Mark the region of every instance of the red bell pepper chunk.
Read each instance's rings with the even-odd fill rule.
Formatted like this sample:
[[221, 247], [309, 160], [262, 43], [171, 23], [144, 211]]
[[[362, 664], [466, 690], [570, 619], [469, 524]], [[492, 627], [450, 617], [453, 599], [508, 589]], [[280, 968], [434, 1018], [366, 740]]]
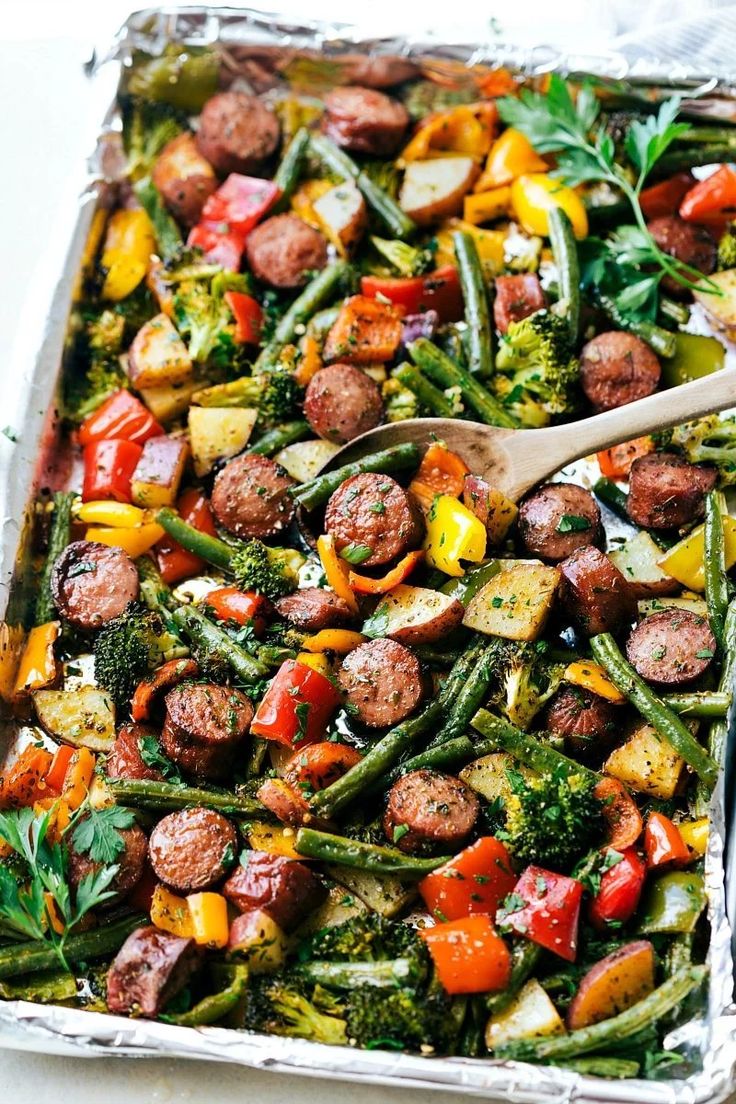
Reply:
[[700, 222], [721, 222], [736, 215], [736, 171], [731, 165], [725, 164], [710, 176], [696, 183], [685, 195], [679, 207], [680, 217], [687, 221]]
[[518, 877], [512, 872], [510, 856], [504, 844], [491, 836], [481, 838], [445, 864], [425, 877], [417, 887], [430, 913], [441, 921], [454, 920], [477, 914], [485, 914], [494, 916], [502, 901], [514, 888]]
[[397, 307], [404, 308], [405, 314], [417, 314], [431, 309], [436, 310], [442, 323], [461, 320], [464, 316], [464, 303], [457, 269], [452, 265], [446, 265], [423, 276], [404, 278], [382, 277], [370, 275], [361, 277], [361, 293], [372, 298], [383, 296]]
[[232, 172], [214, 193], [208, 197], [202, 210], [201, 223], [213, 229], [237, 234], [245, 238], [280, 195], [280, 188], [271, 181], [261, 178], [253, 178]]
[[263, 596], [255, 593], [242, 591], [235, 587], [224, 587], [210, 592], [204, 600], [204, 604], [208, 606], [219, 620], [233, 622], [242, 626], [252, 622], [256, 633], [262, 632], [265, 627], [269, 610], [269, 603]]
[[646, 866], [633, 847], [621, 852], [622, 858], [602, 874], [598, 891], [590, 904], [589, 914], [592, 923], [598, 930], [603, 930], [608, 923], [622, 923], [629, 920], [637, 909], [646, 876]]
[[163, 435], [164, 430], [138, 398], [123, 388], [113, 394], [94, 412], [85, 419], [80, 428], [78, 436], [80, 444], [84, 447], [96, 441], [108, 439], [122, 439], [141, 444], [153, 437]]
[[512, 896], [515, 902], [518, 897], [519, 907], [508, 913], [504, 909], [504, 922], [516, 933], [571, 962], [576, 959], [579, 917], [583, 892], [583, 884], [575, 879], [532, 865], [524, 871], [514, 888]]
[[220, 265], [224, 270], [236, 272], [240, 270], [245, 241], [244, 235], [235, 232], [230, 233], [226, 230], [215, 228], [211, 225], [200, 223], [191, 229], [187, 241], [188, 246], [202, 248], [204, 259], [211, 263]]
[[660, 813], [652, 813], [649, 817], [645, 828], [644, 843], [648, 869], [668, 865], [676, 865], [689, 863], [690, 857], [690, 852], [677, 827], [670, 819]]
[[282, 664], [257, 709], [251, 727], [252, 733], [295, 749], [322, 739], [329, 719], [340, 703], [340, 696], [330, 680], [321, 673], [306, 665], [293, 660], [287, 660]]
[[[166, 536], [153, 547], [160, 573], [164, 582], [172, 585], [201, 571], [205, 566], [205, 561], [198, 556], [186, 550], [170, 537]], [[217, 536], [214, 521], [208, 499], [201, 490], [191, 488], [184, 491], [178, 500], [177, 508], [182, 519], [200, 531], [211, 536]]]
[[511, 955], [506, 943], [496, 932], [489, 917], [485, 915], [475, 915], [420, 930], [419, 934], [425, 941], [439, 980], [446, 992], [452, 995], [500, 991], [507, 987], [511, 974]]
[[244, 293], [235, 291], [227, 291], [224, 296], [234, 315], [236, 324], [235, 335], [235, 342], [257, 346], [260, 342], [263, 319], [263, 313], [260, 305], [256, 299]]
[[678, 173], [673, 176], [643, 190], [640, 197], [640, 205], [647, 220], [676, 214], [683, 199], [694, 183], [694, 178], [689, 170]]
[[75, 750], [72, 746], [66, 745], [61, 745], [54, 754], [53, 759], [43, 781], [48, 788], [58, 794], [62, 792], [66, 775], [70, 762]]
[[131, 441], [119, 439], [95, 441], [84, 449], [84, 473], [82, 493], [82, 501], [105, 500], [114, 500], [125, 503], [131, 503], [131, 479], [143, 451], [141, 445]]

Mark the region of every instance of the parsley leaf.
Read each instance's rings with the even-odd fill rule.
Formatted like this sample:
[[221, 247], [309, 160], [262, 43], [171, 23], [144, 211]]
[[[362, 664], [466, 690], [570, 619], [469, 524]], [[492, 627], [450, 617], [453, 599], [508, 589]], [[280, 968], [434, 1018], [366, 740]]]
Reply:
[[591, 523], [587, 518], [577, 515], [564, 514], [560, 518], [556, 527], [556, 531], [561, 534], [586, 531], [591, 528]]
[[353, 565], [359, 565], [366, 561], [372, 554], [372, 550], [368, 545], [357, 543], [351, 543], [341, 550], [340, 556], [349, 563]]
[[169, 781], [183, 784], [183, 779], [177, 767], [162, 751], [157, 737], [153, 734], [145, 734], [138, 737], [138, 744], [141, 757], [145, 765], [160, 772]]
[[117, 806], [106, 806], [99, 809], [90, 807], [76, 825], [72, 836], [75, 850], [88, 855], [93, 862], [112, 863], [124, 849], [124, 841], [118, 830], [130, 828], [135, 822], [133, 811]]

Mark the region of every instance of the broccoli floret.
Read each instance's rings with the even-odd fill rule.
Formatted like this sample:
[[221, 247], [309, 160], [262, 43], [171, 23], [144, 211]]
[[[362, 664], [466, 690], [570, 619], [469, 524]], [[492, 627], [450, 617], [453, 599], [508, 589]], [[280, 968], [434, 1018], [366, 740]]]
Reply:
[[498, 679], [498, 690], [493, 699], [495, 704], [515, 726], [526, 731], [534, 718], [560, 685], [566, 664], [547, 661], [534, 644], [509, 642], [503, 659], [496, 669], [501, 673]]
[[380, 1046], [393, 1049], [409, 1049], [430, 1048], [439, 1052], [448, 1051], [453, 1025], [450, 999], [438, 989], [420, 990], [405, 988], [389, 990], [360, 986], [348, 993], [344, 1014], [349, 1038], [362, 1047], [374, 1048]]
[[345, 1045], [348, 1041], [345, 1019], [322, 1012], [302, 990], [299, 978], [286, 973], [269, 976], [256, 976], [249, 980], [245, 1001], [244, 1027], [249, 1030], [285, 1036], [296, 1036], [331, 1045]]
[[365, 913], [318, 932], [303, 946], [300, 955], [302, 959], [318, 959], [336, 962], [376, 962], [402, 958], [414, 958], [420, 965], [420, 973], [426, 972], [427, 959], [425, 946], [411, 927], [404, 923], [388, 919], [376, 913]]
[[432, 268], [434, 264], [434, 253], [432, 249], [413, 246], [398, 240], [388, 240], [373, 236], [371, 242], [376, 250], [387, 260], [392, 269], [396, 270], [401, 276], [410, 277], [422, 274]]
[[191, 357], [199, 363], [207, 363], [210, 368], [230, 369], [234, 364], [239, 364], [242, 347], [234, 342], [235, 327], [232, 311], [224, 297], [227, 291], [232, 290], [248, 293], [251, 288], [248, 276], [217, 271], [213, 276], [211, 265], [202, 265], [199, 271], [193, 270], [178, 280], [174, 301], [174, 315], [178, 330], [188, 338], [188, 347]]
[[128, 160], [127, 167], [127, 174], [132, 181], [136, 181], [149, 174], [157, 157], [168, 143], [187, 128], [187, 118], [170, 105], [132, 97], [126, 97], [123, 103], [123, 141]]
[[419, 416], [421, 412], [419, 401], [413, 391], [401, 384], [399, 380], [390, 378], [382, 384], [382, 395], [385, 407], [387, 421], [392, 422], [401, 421]]
[[298, 574], [305, 561], [303, 556], [296, 550], [287, 548], [269, 547], [259, 540], [254, 538], [243, 543], [236, 548], [229, 565], [229, 569], [241, 589], [254, 591], [274, 601], [293, 591], [298, 586]]
[[718, 243], [717, 260], [717, 266], [718, 270], [723, 270], [736, 268], [736, 223], [732, 222], [725, 231]]
[[188, 650], [174, 634], [168, 630], [160, 616], [139, 603], [131, 603], [121, 615], [106, 624], [97, 635], [93, 645], [95, 678], [98, 684], [108, 691], [117, 707], [123, 709], [127, 706], [138, 683], [153, 669], [164, 661], [188, 655]]
[[540, 310], [519, 322], [512, 322], [501, 340], [496, 362], [498, 371], [495, 381], [496, 394], [512, 412], [518, 416], [523, 426], [536, 427], [548, 425], [552, 417], [571, 415], [576, 409], [579, 401], [579, 362], [572, 354], [569, 328], [564, 320], [547, 310]]
[[720, 485], [729, 485], [736, 484], [736, 419], [731, 418], [725, 419], [715, 414], [677, 427], [671, 431], [667, 446], [679, 448], [691, 463], [709, 463], [717, 466]]
[[567, 774], [561, 769], [526, 780], [517, 770], [507, 770], [511, 792], [506, 801], [506, 824], [502, 836], [508, 843], [516, 859], [525, 863], [535, 863], [554, 869], [563, 869], [589, 849], [601, 836], [603, 825], [601, 806], [594, 794], [595, 780], [586, 774]]

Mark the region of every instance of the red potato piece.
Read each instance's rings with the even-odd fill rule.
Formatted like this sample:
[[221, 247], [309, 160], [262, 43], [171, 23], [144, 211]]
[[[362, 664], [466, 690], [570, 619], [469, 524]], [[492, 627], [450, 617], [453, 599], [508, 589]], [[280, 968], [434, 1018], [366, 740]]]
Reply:
[[364, 725], [378, 728], [396, 725], [416, 710], [423, 698], [423, 682], [420, 662], [413, 652], [395, 640], [377, 639], [362, 644], [349, 653], [338, 672], [338, 681], [346, 695], [347, 709]]
[[133, 473], [131, 481], [131, 497], [134, 504], [144, 509], [156, 509], [174, 504], [178, 496], [180, 485], [190, 453], [189, 441], [181, 437], [162, 435], [150, 439], [143, 445], [143, 452]]
[[545, 294], [537, 275], [532, 273], [525, 273], [511, 276], [498, 276], [495, 281], [495, 296], [493, 308], [495, 326], [499, 333], [505, 334], [512, 322], [517, 322], [546, 307], [547, 303]]
[[642, 678], [659, 686], [674, 687], [689, 683], [704, 674], [711, 663], [716, 652], [716, 640], [706, 619], [688, 610], [669, 608], [645, 618], [629, 635], [626, 645], [627, 658]]
[[700, 520], [704, 516], [706, 494], [714, 488], [717, 480], [717, 470], [691, 464], [677, 454], [665, 452], [656, 452], [640, 458], [632, 464], [630, 472], [630, 487], [627, 503], [627, 512], [631, 520], [640, 527], [658, 529], [679, 528]]
[[305, 863], [260, 851], [247, 851], [241, 857], [241, 865], [234, 871], [225, 884], [222, 891], [225, 897], [242, 912], [261, 909], [270, 915], [284, 931], [291, 931], [307, 915], [320, 904], [327, 894], [326, 888], [315, 873]]
[[461, 214], [464, 196], [469, 192], [478, 176], [480, 170], [473, 158], [462, 156], [449, 156], [410, 162], [406, 167], [399, 197], [399, 206], [421, 227]]
[[186, 345], [168, 315], [162, 312], [145, 323], [137, 333], [128, 351], [127, 370], [131, 383], [137, 390], [166, 386], [173, 387], [187, 382], [193, 374], [193, 364]]
[[188, 131], [173, 139], [163, 148], [153, 167], [152, 180], [172, 215], [185, 227], [190, 228], [200, 220], [205, 202], [217, 187], [217, 179], [211, 165], [199, 152], [194, 136]]
[[54, 602], [60, 614], [76, 628], [86, 631], [95, 630], [124, 612], [129, 603], [137, 600], [139, 593], [139, 579], [135, 564], [122, 549], [97, 542], [83, 540], [70, 543], [55, 561], [51, 579], [51, 589]]
[[328, 502], [325, 515], [325, 529], [333, 538], [339, 552], [350, 546], [360, 546], [369, 553], [360, 561], [361, 567], [380, 566], [400, 557], [420, 543], [423, 533], [424, 523], [420, 512], [409, 494], [390, 476], [376, 473], [362, 473], [349, 478], [333, 493]]
[[215, 810], [194, 807], [176, 811], [161, 819], [151, 833], [149, 844], [149, 856], [152, 868], [159, 880], [175, 891], [186, 894], [207, 890], [223, 879], [235, 860], [237, 837], [234, 827], [228, 819]]
[[336, 363], [323, 368], [314, 375], [307, 386], [304, 402], [304, 413], [312, 429], [321, 437], [329, 441], [344, 444], [381, 424], [384, 419], [384, 406], [378, 386], [365, 372], [349, 364]]
[[626, 1010], [651, 993], [654, 988], [654, 970], [655, 958], [653, 945], [645, 940], [639, 940], [619, 948], [595, 964], [583, 977], [567, 1012], [567, 1025], [570, 1030], [577, 1030], [610, 1018]]
[[591, 545], [576, 550], [558, 565], [562, 576], [561, 601], [584, 635], [591, 636], [606, 632], [613, 632], [622, 625], [631, 624], [637, 613], [636, 598], [625, 577], [604, 553]]
[[246, 253], [249, 266], [256, 277], [270, 286], [281, 289], [294, 289], [304, 286], [314, 272], [323, 269], [327, 262], [327, 241], [319, 231], [295, 215], [287, 213], [271, 217], [252, 230], [246, 241]]
[[337, 145], [350, 151], [368, 154], [377, 157], [392, 156], [399, 148], [409, 123], [409, 115], [402, 103], [380, 92], [365, 87], [343, 86], [331, 90], [325, 98], [325, 115], [323, 119], [323, 130]]
[[248, 732], [253, 715], [253, 707], [249, 699], [238, 690], [217, 685], [200, 683], [178, 685], [168, 692], [165, 699], [166, 717], [161, 737], [162, 747], [167, 756], [184, 770], [198, 778], [216, 781], [228, 777], [232, 770], [238, 753]]
[[592, 545], [599, 546], [603, 540], [603, 531], [600, 512], [598, 505], [590, 492], [576, 484], [559, 482], [545, 484], [526, 498], [520, 507], [518, 518], [519, 534], [527, 552], [546, 561], [558, 562], [570, 556], [576, 549]]
[[201, 111], [196, 139], [197, 149], [221, 176], [231, 173], [252, 174], [258, 171], [266, 160], [275, 152], [280, 136], [280, 127], [276, 114], [256, 97], [240, 91], [228, 91], [217, 94], [208, 100]]
[[107, 976], [107, 1002], [109, 1010], [114, 1013], [127, 1014], [135, 1012], [146, 1018], [155, 1018], [166, 1003], [185, 987], [191, 977], [203, 963], [203, 950], [190, 938], [179, 937], [152, 926], [136, 929], [128, 938], [112, 963]]
[[586, 396], [596, 411], [604, 411], [625, 405], [654, 393], [659, 385], [661, 370], [657, 357], [648, 345], [634, 334], [618, 331], [611, 331], [597, 335], [583, 347], [580, 359], [581, 385]]
[[399, 584], [384, 596], [373, 616], [375, 634], [383, 635], [409, 646], [433, 643], [445, 637], [462, 623], [465, 609], [458, 600], [431, 589]]
[[480, 806], [476, 795], [463, 782], [452, 776], [429, 770], [422, 769], [409, 772], [396, 781], [389, 791], [383, 826], [387, 839], [407, 853], [456, 852], [470, 835], [479, 814]]
[[595, 760], [600, 761], [614, 746], [620, 733], [620, 715], [614, 705], [597, 695], [578, 686], [564, 685], [550, 701], [546, 711], [545, 728], [556, 735], [562, 736], [572, 752], [587, 761]]
[[211, 498], [212, 509], [218, 522], [233, 535], [244, 539], [251, 538], [266, 539], [277, 536], [292, 520], [295, 508], [290, 492], [294, 482], [279, 465], [269, 458], [253, 454], [244, 454], [228, 462], [215, 477]]

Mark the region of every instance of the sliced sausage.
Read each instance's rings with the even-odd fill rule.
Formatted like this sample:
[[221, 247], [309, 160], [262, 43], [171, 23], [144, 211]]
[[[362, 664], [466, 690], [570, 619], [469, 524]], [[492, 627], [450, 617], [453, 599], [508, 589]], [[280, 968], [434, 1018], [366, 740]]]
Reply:
[[217, 180], [210, 164], [199, 152], [193, 135], [185, 131], [167, 144], [160, 153], [153, 167], [152, 180], [169, 210], [177, 220], [187, 227], [191, 227], [200, 220], [205, 202], [217, 187]]
[[327, 262], [327, 243], [325, 237], [317, 230], [295, 215], [287, 213], [268, 218], [251, 232], [246, 243], [246, 255], [251, 270], [258, 279], [273, 287], [281, 289], [293, 289], [305, 286], [311, 274], [324, 268]]
[[323, 368], [313, 376], [306, 390], [304, 401], [304, 413], [312, 429], [320, 436], [330, 441], [343, 444], [381, 424], [384, 419], [384, 406], [378, 386], [366, 373], [353, 365], [337, 363]]
[[[112, 860], [119, 868], [108, 888], [115, 892], [115, 897], [105, 901], [102, 907], [106, 908], [115, 904], [128, 894], [138, 883], [143, 873], [147, 851], [148, 842], [145, 832], [136, 823], [127, 829], [115, 829], [124, 847]], [[100, 871], [105, 864], [94, 860], [88, 855], [77, 850], [74, 845], [74, 833], [72, 833], [69, 850], [69, 880], [76, 891], [84, 878]], [[77, 824], [83, 823], [85, 816]]]
[[267, 912], [278, 925], [286, 931], [293, 929], [307, 915], [320, 904], [326, 895], [326, 890], [323, 884], [308, 866], [301, 862], [259, 851], [249, 851], [241, 855], [241, 864], [229, 878], [221, 891], [242, 913], [256, 908]]
[[213, 684], [184, 684], [171, 689], [165, 697], [166, 715], [161, 741], [164, 752], [184, 770], [199, 778], [215, 780], [225, 778], [232, 770], [236, 756], [248, 731], [253, 714], [253, 708], [249, 699], [240, 691]]
[[334, 832], [334, 823], [318, 816], [312, 812], [308, 802], [300, 788], [281, 778], [268, 778], [262, 783], [257, 792], [257, 799], [282, 823], [292, 827], [309, 827], [324, 831]]
[[627, 512], [632, 521], [640, 527], [658, 529], [679, 528], [701, 519], [704, 515], [706, 494], [714, 488], [717, 480], [717, 470], [691, 464], [675, 453], [657, 452], [640, 458], [633, 463], [630, 472], [630, 487], [627, 503]]
[[381, 728], [395, 725], [415, 711], [423, 697], [422, 667], [415, 654], [402, 644], [390, 639], [376, 639], [360, 645], [347, 655], [338, 673], [338, 680], [346, 695], [348, 712], [366, 726]]
[[127, 939], [118, 953], [107, 974], [107, 1003], [111, 1012], [125, 1014], [133, 1012], [148, 1018], [154, 1018], [171, 999], [184, 988], [201, 964], [203, 951], [192, 938], [179, 937], [152, 926], [136, 929]]
[[576, 484], [566, 483], [547, 483], [527, 498], [520, 507], [518, 519], [519, 532], [526, 550], [534, 556], [554, 562], [562, 560], [571, 555], [577, 548], [600, 545], [604, 539], [599, 507], [590, 492]]
[[546, 306], [546, 298], [537, 274], [525, 273], [516, 275], [497, 277], [495, 281], [495, 297], [493, 307], [495, 327], [501, 334], [506, 333], [511, 323], [520, 321]]
[[207, 808], [195, 807], [176, 811], [163, 818], [152, 831], [149, 843], [149, 858], [154, 872], [161, 882], [176, 891], [187, 894], [208, 889], [223, 879], [235, 860], [237, 840], [235, 829], [229, 820], [219, 812]]
[[567, 684], [562, 687], [549, 702], [545, 717], [545, 728], [556, 735], [563, 737], [570, 751], [588, 761], [599, 761], [609, 752], [616, 742], [621, 730], [620, 713], [615, 705], [595, 694], [578, 686]]
[[317, 632], [323, 629], [343, 626], [353, 621], [353, 615], [346, 602], [332, 591], [320, 588], [311, 587], [298, 590], [276, 602], [276, 609], [280, 617], [284, 618], [300, 630], [311, 632]]
[[199, 151], [221, 176], [231, 173], [252, 174], [260, 169], [265, 161], [273, 154], [279, 142], [280, 128], [277, 115], [256, 97], [239, 91], [228, 91], [217, 94], [206, 102], [201, 112], [196, 140]]
[[631, 624], [637, 613], [636, 597], [624, 576], [603, 552], [591, 545], [576, 550], [559, 565], [562, 576], [561, 598], [563, 604], [584, 634], [590, 636], [605, 632], [614, 632], [620, 625]]
[[[651, 220], [648, 224], [648, 229], [658, 246], [666, 253], [706, 275], [713, 273], [717, 263], [717, 247], [714, 239], [706, 227], [685, 221], [674, 215], [667, 215]], [[680, 297], [687, 294], [687, 289], [670, 275], [664, 275], [661, 286], [671, 294]]]
[[349, 478], [333, 493], [328, 502], [325, 515], [326, 532], [333, 536], [337, 549], [341, 551], [350, 545], [360, 546], [365, 555], [360, 561], [361, 566], [376, 566], [385, 564], [402, 555], [420, 543], [423, 533], [423, 520], [418, 509], [407, 492], [390, 476], [378, 473], [362, 473]]
[[237, 456], [223, 467], [214, 480], [211, 498], [211, 507], [219, 523], [231, 533], [241, 538], [268, 538], [276, 536], [290, 523], [294, 514], [294, 503], [289, 492], [294, 482], [279, 465], [269, 458], [255, 454]]
[[82, 540], [70, 543], [55, 561], [51, 579], [51, 589], [54, 602], [60, 614], [76, 628], [87, 631], [94, 630], [123, 613], [127, 606], [139, 597], [139, 579], [135, 564], [122, 549], [91, 541]]
[[639, 674], [648, 681], [667, 687], [689, 683], [702, 675], [711, 663], [716, 651], [716, 642], [707, 620], [691, 611], [669, 608], [645, 618], [629, 635], [626, 646], [627, 658]]
[[479, 802], [474, 792], [456, 777], [425, 769], [408, 772], [391, 786], [383, 822], [384, 831], [389, 841], [405, 852], [454, 852], [462, 845], [472, 830], [479, 813]]
[[164, 777], [160, 771], [147, 765], [142, 757], [140, 741], [142, 737], [148, 736], [158, 740], [157, 735], [153, 730], [137, 724], [131, 724], [121, 728], [107, 757], [104, 770], [109, 778], [115, 778], [162, 781]]
[[342, 148], [378, 157], [391, 156], [398, 150], [409, 123], [409, 114], [402, 103], [374, 89], [356, 86], [336, 87], [326, 95], [324, 101], [326, 110], [323, 119], [323, 129], [330, 139]]
[[363, 54], [353, 55], [341, 55], [340, 62], [344, 75], [348, 77], [352, 83], [372, 88], [387, 88], [404, 82], [419, 76], [421, 71], [415, 62], [403, 57], [387, 55], [370, 57]]
[[634, 335], [620, 331], [609, 331], [596, 336], [583, 347], [580, 359], [580, 374], [582, 390], [596, 411], [604, 411], [625, 405], [654, 393], [659, 385], [661, 370], [657, 357], [646, 343]]

